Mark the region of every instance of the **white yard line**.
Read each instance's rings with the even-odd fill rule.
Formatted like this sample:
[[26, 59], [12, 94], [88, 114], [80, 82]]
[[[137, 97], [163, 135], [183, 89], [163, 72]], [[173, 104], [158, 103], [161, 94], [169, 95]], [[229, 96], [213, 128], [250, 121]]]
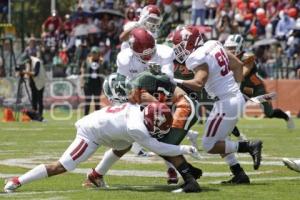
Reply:
[[[38, 191], [26, 192], [6, 193], [0, 193], [0, 197], [3, 198], [9, 198], [14, 197], [16, 198], [29, 195], [30, 196], [34, 195], [57, 194], [61, 194], [78, 192], [82, 192], [90, 190], [91, 189], [84, 189], [84, 188], [81, 190], [66, 190], [60, 191], [62, 190], [54, 191]], [[291, 180], [300, 180], [300, 176], [294, 176], [290, 177], [282, 177], [262, 178], [255, 178], [251, 179], [252, 183], [257, 182], [270, 182], [274, 181]], [[151, 186], [145, 185], [125, 185], [123, 186], [110, 186], [109, 188], [100, 190], [113, 190], [122, 188], [126, 187], [131, 188], [143, 189], [144, 188], [151, 188]], [[200, 181], [201, 185], [218, 184], [220, 184], [221, 180], [219, 181]], [[51, 197], [49, 198], [44, 198], [47, 199], [55, 199], [55, 197]], [[155, 186], [155, 185], [156, 184], [152, 185]], [[63, 199], [63, 198], [64, 197], [60, 198]]]

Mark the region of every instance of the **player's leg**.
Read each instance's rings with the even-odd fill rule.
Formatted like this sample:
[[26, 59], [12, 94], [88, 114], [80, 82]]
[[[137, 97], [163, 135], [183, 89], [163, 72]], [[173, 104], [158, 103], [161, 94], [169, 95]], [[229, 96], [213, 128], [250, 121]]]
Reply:
[[261, 141], [252, 141], [254, 142], [244, 141], [236, 142], [228, 140], [228, 133], [233, 130], [237, 122], [239, 116], [242, 111], [243, 105], [244, 105], [242, 97], [220, 102], [216, 102], [215, 106], [208, 119], [202, 141], [204, 149], [209, 153], [216, 154], [221, 154], [225, 159], [234, 175], [233, 179], [228, 182], [233, 183], [249, 183], [248, 179], [245, 174], [243, 170], [240, 166], [234, 154], [236, 152], [246, 152], [250, 153], [254, 161], [254, 168], [256, 169], [259, 167], [261, 158], [261, 151], [262, 145]]
[[[266, 102], [262, 103], [264, 111], [266, 117], [271, 118], [277, 118], [285, 120], [287, 123], [287, 128], [291, 130], [295, 128], [295, 126], [292, 118], [289, 112], [285, 112], [280, 109], [273, 109], [271, 102]], [[265, 90], [264, 86], [260, 86], [254, 89], [254, 96], [256, 96], [266, 94], [266, 90]]]
[[13, 192], [22, 185], [38, 180], [48, 177], [61, 174], [65, 172], [74, 170], [79, 163], [84, 161], [87, 159], [97, 150], [98, 147], [99, 146], [85, 138], [79, 137], [77, 136], [72, 143], [64, 153], [59, 160], [51, 164], [42, 164], [37, 166], [19, 177], [12, 178], [6, 182], [4, 189], [5, 192]]
[[[177, 145], [181, 143], [181, 142], [185, 137], [188, 133], [190, 127], [197, 121], [196, 114], [195, 103], [191, 99], [186, 96], [182, 97], [177, 101], [175, 105], [176, 107], [175, 111], [173, 115], [173, 120], [172, 127], [170, 131], [166, 136], [161, 139], [160, 140], [160, 141], [165, 143]], [[178, 179], [177, 174], [173, 166], [167, 164], [167, 170], [168, 178], [167, 180], [168, 184], [170, 183], [174, 184], [178, 182]], [[191, 136], [190, 134], [190, 138], [194, 140], [196, 140], [192, 142], [197, 145], [197, 137]], [[192, 133], [195, 134], [197, 133]]]
[[176, 156], [172, 157], [163, 156], [164, 159], [173, 164], [173, 165], [181, 175], [184, 181], [184, 185], [182, 187], [182, 191], [187, 192], [200, 192], [201, 190], [200, 186], [199, 185], [196, 180], [202, 176], [202, 170], [194, 167], [186, 161], [184, 157], [181, 154], [180, 156]]
[[224, 159], [230, 168], [231, 172], [232, 172], [233, 176], [230, 180], [226, 181], [223, 181], [222, 184], [246, 184], [250, 183], [249, 177], [248, 177], [243, 169], [240, 165], [237, 159], [235, 154], [233, 153], [229, 153], [231, 154], [221, 155]]
[[240, 131], [237, 126], [235, 126], [231, 133], [241, 141], [246, 140], [247, 140], [246, 136], [242, 133]]
[[285, 165], [290, 169], [296, 171], [296, 172], [300, 172], [300, 160], [292, 160], [287, 158], [283, 158], [282, 160], [284, 164]]
[[92, 186], [106, 188], [109, 186], [105, 183], [104, 178], [104, 176], [112, 166], [115, 163], [125, 154], [130, 150], [131, 146], [128, 147], [122, 150], [111, 149], [105, 152], [102, 159], [95, 168], [91, 170], [93, 171], [87, 174], [87, 178], [82, 185], [85, 187], [90, 187]]

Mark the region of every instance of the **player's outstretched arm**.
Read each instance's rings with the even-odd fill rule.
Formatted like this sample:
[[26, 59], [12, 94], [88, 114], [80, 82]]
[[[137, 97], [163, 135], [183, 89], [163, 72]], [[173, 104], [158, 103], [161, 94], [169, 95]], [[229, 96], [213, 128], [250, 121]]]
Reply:
[[229, 59], [229, 67], [232, 72], [233, 70], [235, 80], [237, 81], [235, 82], [241, 83], [243, 79], [243, 63], [234, 55], [229, 51], [226, 51], [227, 54]]
[[200, 91], [204, 86], [208, 78], [209, 71], [208, 70], [208, 65], [205, 63], [202, 64], [194, 68], [194, 70], [193, 70], [195, 74], [194, 79], [188, 80], [184, 80], [180, 81], [182, 85], [191, 89], [195, 91]]

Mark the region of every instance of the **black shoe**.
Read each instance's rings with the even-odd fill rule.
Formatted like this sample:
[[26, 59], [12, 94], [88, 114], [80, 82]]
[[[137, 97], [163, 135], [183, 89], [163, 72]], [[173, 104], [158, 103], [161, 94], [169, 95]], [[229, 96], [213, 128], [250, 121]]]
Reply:
[[250, 184], [250, 180], [248, 176], [246, 175], [244, 171], [241, 171], [240, 173], [233, 176], [233, 178], [227, 181], [222, 181], [221, 184]]
[[201, 169], [193, 167], [192, 165], [191, 168], [191, 172], [192, 176], [196, 179], [195, 180], [199, 179], [202, 175], [203, 173]]
[[255, 171], [256, 170], [260, 167], [261, 162], [262, 146], [262, 141], [258, 140], [254, 141], [250, 141], [249, 144], [250, 151], [249, 152], [252, 157], [253, 161], [253, 165]]
[[195, 193], [200, 192], [203, 190], [200, 187], [200, 186], [196, 180], [194, 179], [192, 179], [190, 180], [184, 184], [182, 188], [184, 192], [189, 193]]

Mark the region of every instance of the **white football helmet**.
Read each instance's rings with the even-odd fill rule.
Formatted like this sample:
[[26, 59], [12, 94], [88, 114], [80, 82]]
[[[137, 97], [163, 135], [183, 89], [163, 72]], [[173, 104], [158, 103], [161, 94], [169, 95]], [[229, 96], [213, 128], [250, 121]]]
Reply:
[[141, 24], [143, 26], [154, 35], [157, 35], [159, 30], [160, 25], [162, 21], [161, 12], [158, 6], [154, 5], [148, 5], [143, 8], [141, 12], [139, 21]]
[[239, 34], [232, 34], [234, 35], [229, 35], [227, 39], [224, 44], [224, 47], [229, 50], [232, 50], [235, 55], [237, 55], [241, 53], [243, 49], [243, 44], [244, 40], [242, 36]]

